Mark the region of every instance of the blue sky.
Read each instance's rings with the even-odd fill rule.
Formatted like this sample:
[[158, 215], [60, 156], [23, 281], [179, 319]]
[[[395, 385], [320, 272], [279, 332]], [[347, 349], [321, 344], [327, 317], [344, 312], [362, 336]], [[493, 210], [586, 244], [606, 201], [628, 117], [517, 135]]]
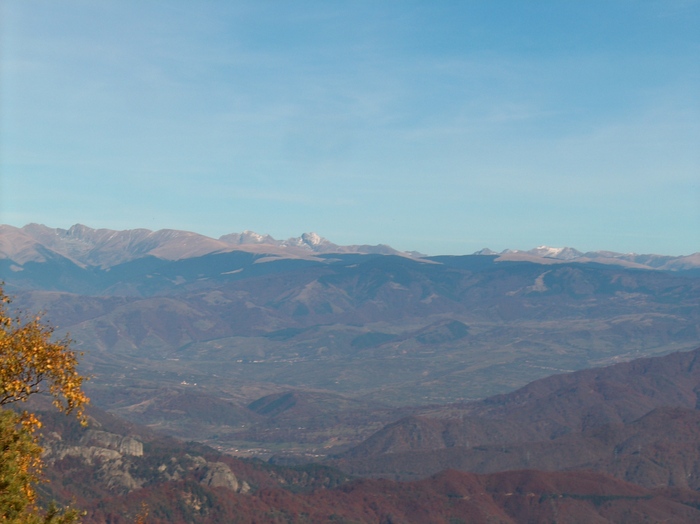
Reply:
[[274, 2], [6, 0], [0, 6], [0, 222], [20, 226], [33, 221], [64, 229], [75, 223], [115, 229], [185, 229], [216, 237], [248, 229], [285, 239], [312, 230], [339, 244], [380, 243], [431, 254], [466, 254], [483, 247], [528, 249], [541, 244], [644, 253], [689, 254], [700, 250], [700, 2], [688, 0], [630, 1], [318, 1]]

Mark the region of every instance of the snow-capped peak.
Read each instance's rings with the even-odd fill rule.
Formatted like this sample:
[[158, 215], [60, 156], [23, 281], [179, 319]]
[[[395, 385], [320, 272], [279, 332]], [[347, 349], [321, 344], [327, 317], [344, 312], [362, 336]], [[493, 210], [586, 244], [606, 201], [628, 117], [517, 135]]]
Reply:
[[553, 247], [542, 245], [527, 251], [508, 249], [506, 249], [498, 253], [486, 248], [476, 252], [475, 255], [493, 255], [498, 254], [502, 255], [519, 254], [526, 254], [544, 258], [551, 258], [563, 260], [572, 260], [583, 256], [583, 253], [575, 249], [568, 247]]
[[314, 232], [310, 232], [308, 233], [303, 233], [301, 237], [302, 241], [307, 244], [313, 246], [317, 246], [324, 242], [328, 242], [320, 236]]
[[248, 230], [244, 230], [242, 234], [241, 233], [241, 238], [243, 238], [249, 241], [253, 242], [260, 243], [264, 241], [264, 236], [253, 231]]
[[583, 254], [575, 249], [568, 247], [560, 247], [560, 248], [545, 246], [543, 245], [528, 251], [528, 253], [547, 258], [553, 258], [567, 260], [578, 258]]

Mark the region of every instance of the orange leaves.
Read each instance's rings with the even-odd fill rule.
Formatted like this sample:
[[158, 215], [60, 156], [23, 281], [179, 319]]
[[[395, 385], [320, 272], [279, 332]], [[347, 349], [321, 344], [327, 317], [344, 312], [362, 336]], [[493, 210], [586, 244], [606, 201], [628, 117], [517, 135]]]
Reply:
[[79, 418], [83, 419], [83, 407], [89, 402], [82, 390], [82, 384], [85, 379], [77, 371], [77, 356], [70, 348], [71, 341], [67, 338], [57, 341], [52, 341], [53, 328], [43, 323], [39, 316], [27, 322], [18, 317], [10, 317], [5, 306], [9, 301], [0, 288], [0, 406], [19, 401], [26, 401], [30, 395], [41, 392], [47, 392], [54, 397], [54, 405], [61, 411], [66, 413], [75, 412]]
[[[23, 402], [36, 393], [47, 392], [54, 397], [54, 405], [61, 411], [66, 413], [75, 412], [82, 423], [86, 423], [83, 410], [88, 400], [82, 390], [83, 377], [77, 372], [77, 356], [70, 348], [70, 339], [52, 341], [53, 328], [43, 323], [40, 316], [25, 322], [19, 317], [10, 317], [5, 306], [9, 301], [0, 288], [0, 406], [19, 401]], [[79, 513], [71, 510], [62, 514], [53, 506], [43, 517], [35, 505], [36, 495], [34, 484], [39, 481], [43, 464], [36, 429], [41, 428], [41, 423], [34, 414], [26, 412], [20, 415], [8, 410], [0, 409], [0, 522], [30, 524], [50, 523], [65, 524], [78, 521]]]

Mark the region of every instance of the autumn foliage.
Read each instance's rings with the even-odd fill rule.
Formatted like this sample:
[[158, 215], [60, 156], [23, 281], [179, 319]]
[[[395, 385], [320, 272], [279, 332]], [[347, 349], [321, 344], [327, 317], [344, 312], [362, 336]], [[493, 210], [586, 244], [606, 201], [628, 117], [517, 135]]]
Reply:
[[[25, 401], [32, 395], [39, 393], [47, 393], [54, 397], [54, 404], [59, 411], [67, 413], [74, 412], [80, 420], [84, 420], [83, 408], [89, 402], [82, 389], [83, 378], [77, 371], [77, 356], [71, 349], [69, 340], [52, 341], [53, 328], [42, 322], [39, 316], [25, 322], [20, 316], [13, 317], [8, 314], [7, 307], [9, 301], [0, 287], [0, 406]], [[47, 512], [40, 512], [36, 506], [35, 484], [39, 481], [42, 469], [41, 450], [35, 431], [42, 425], [32, 413], [24, 412], [20, 414], [6, 409], [0, 409], [0, 521], [8, 523], [59, 523], [76, 522], [78, 515], [77, 511], [59, 512], [52, 506]]]
[[68, 413], [74, 411], [82, 418], [84, 405], [89, 401], [81, 389], [84, 379], [77, 371], [77, 356], [70, 348], [70, 342], [68, 338], [55, 342], [51, 340], [53, 328], [42, 322], [40, 316], [25, 322], [19, 316], [13, 317], [8, 314], [6, 305], [9, 301], [0, 288], [0, 405], [27, 400], [33, 393], [48, 392], [54, 397], [54, 404], [61, 411]]

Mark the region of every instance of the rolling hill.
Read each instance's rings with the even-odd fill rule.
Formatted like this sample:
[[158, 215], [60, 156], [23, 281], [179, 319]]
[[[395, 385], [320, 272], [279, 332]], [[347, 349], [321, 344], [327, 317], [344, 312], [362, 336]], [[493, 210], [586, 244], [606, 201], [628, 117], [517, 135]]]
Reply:
[[[309, 233], [283, 242], [249, 232], [212, 239], [190, 232], [137, 230], [129, 231], [94, 230], [81, 225], [65, 230], [32, 225], [0, 228], [0, 276], [18, 311], [44, 311], [47, 320], [72, 336], [77, 349], [84, 351], [83, 371], [92, 375], [88, 393], [99, 406], [183, 438], [195, 439], [226, 450], [255, 453], [265, 457], [281, 453], [306, 457], [337, 453], [359, 443], [384, 426], [425, 406], [472, 400], [508, 392], [547, 375], [695, 348], [700, 341], [700, 281], [693, 270], [693, 258], [589, 253], [539, 248], [530, 252], [429, 257], [397, 252], [385, 246], [339, 246]], [[251, 409], [275, 395], [298, 400], [287, 414]]]
[[406, 479], [421, 478], [449, 467], [482, 473], [528, 468], [543, 470], [587, 469], [606, 473], [649, 488], [672, 486], [700, 490], [700, 418], [698, 394], [700, 390], [700, 348], [690, 352], [683, 352], [541, 379], [511, 393], [491, 397], [478, 402], [448, 405], [420, 411], [385, 427], [358, 446], [348, 451], [334, 464], [353, 474]]

